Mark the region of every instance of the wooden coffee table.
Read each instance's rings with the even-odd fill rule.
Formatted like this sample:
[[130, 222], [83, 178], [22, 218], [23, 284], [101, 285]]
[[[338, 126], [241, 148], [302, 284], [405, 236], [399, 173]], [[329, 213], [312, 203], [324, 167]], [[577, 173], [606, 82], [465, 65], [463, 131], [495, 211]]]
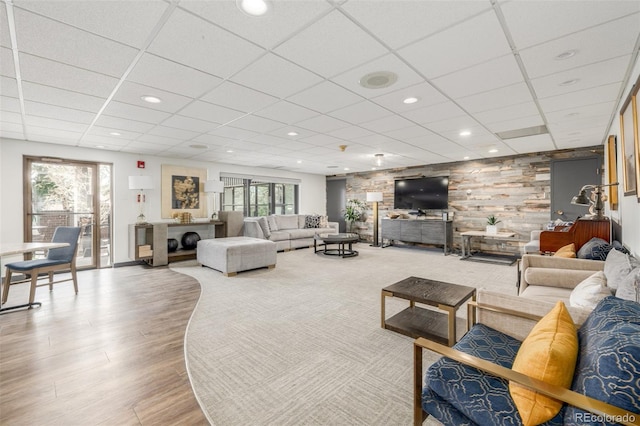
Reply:
[[[460, 306], [468, 300], [476, 300], [476, 288], [453, 284], [412, 276], [382, 289], [381, 296], [381, 327], [391, 330], [413, 338], [423, 337], [442, 344], [453, 346], [456, 342], [456, 313]], [[387, 297], [398, 297], [409, 301], [409, 307], [390, 318], [385, 319], [385, 303]], [[441, 310], [445, 313], [419, 307], [415, 305], [417, 303], [434, 306]], [[468, 316], [467, 331], [470, 326], [473, 313], [471, 307], [468, 307]]]

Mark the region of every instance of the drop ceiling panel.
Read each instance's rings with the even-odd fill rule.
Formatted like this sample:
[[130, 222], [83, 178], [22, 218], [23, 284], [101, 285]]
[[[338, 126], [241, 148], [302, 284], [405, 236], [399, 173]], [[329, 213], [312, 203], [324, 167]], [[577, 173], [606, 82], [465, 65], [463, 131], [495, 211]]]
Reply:
[[83, 94], [67, 90], [58, 89], [53, 87], [27, 82], [22, 83], [24, 97], [25, 99], [47, 104], [71, 108], [97, 113], [105, 102], [106, 98], [97, 97]]
[[357, 126], [348, 126], [328, 132], [332, 136], [346, 140], [352, 140], [352, 139], [371, 135], [372, 132], [361, 127]]
[[418, 109], [410, 111], [404, 114], [404, 116], [411, 120], [421, 124], [426, 124], [438, 121], [440, 121], [456, 117], [466, 116], [466, 113], [462, 109], [452, 102], [449, 101], [444, 103]]
[[297, 123], [297, 126], [320, 133], [328, 132], [349, 126], [349, 123], [332, 117], [326, 116], [319, 116], [306, 120]]
[[458, 133], [464, 130], [468, 130], [472, 128], [478, 128], [478, 122], [471, 117], [467, 115], [462, 115], [455, 117], [430, 123], [426, 126], [431, 130], [439, 133], [444, 132], [450, 131], [454, 131]]
[[119, 150], [126, 146], [130, 143], [130, 140], [116, 138], [112, 136], [105, 136], [95, 135], [91, 134], [86, 136], [79, 142], [78, 146], [91, 147], [100, 147], [108, 149]]
[[134, 132], [145, 133], [154, 127], [153, 124], [121, 118], [105, 115], [101, 115], [97, 120], [95, 124], [99, 126], [111, 129], [114, 131], [122, 130]]
[[558, 111], [547, 114], [547, 119], [550, 124], [563, 126], [567, 125], [571, 125], [571, 121], [578, 120], [586, 120], [597, 119], [600, 117], [610, 117], [610, 112], [615, 106], [615, 102], [604, 102], [598, 104], [586, 105], [582, 107]]
[[336, 110], [361, 101], [361, 97], [329, 81], [323, 81], [323, 82], [310, 88], [296, 94], [288, 98], [289, 101], [306, 107], [321, 113], [325, 113]]
[[484, 125], [491, 131], [495, 133], [499, 132], [516, 130], [517, 129], [522, 129], [531, 127], [545, 125], [539, 113], [531, 116], [508, 120], [499, 120], [495, 122], [485, 122]]
[[245, 139], [253, 137], [260, 134], [258, 132], [252, 131], [245, 129], [238, 128], [230, 125], [222, 126], [213, 130], [208, 133], [211, 135], [227, 138], [234, 139]]
[[331, 116], [352, 124], [358, 124], [393, 115], [391, 112], [369, 101], [363, 101], [356, 104], [338, 110], [330, 113]]
[[332, 146], [334, 149], [345, 142], [343, 140], [326, 135], [315, 135], [301, 139], [302, 142], [312, 145], [317, 146]]
[[621, 86], [621, 82], [609, 84], [595, 87], [590, 89], [580, 90], [556, 96], [547, 97], [539, 100], [541, 106], [545, 113], [579, 107], [595, 103], [613, 101], [617, 99]]
[[122, 148], [122, 152], [141, 153], [139, 154], [149, 153], [152, 155], [157, 155], [161, 153], [166, 150], [166, 145], [161, 145], [154, 143], [141, 141], [133, 141], [128, 144]]
[[110, 134], [116, 131], [112, 128], [93, 125], [89, 131], [89, 135], [101, 137], [108, 138], [118, 141], [130, 141], [142, 136], [142, 133], [118, 129], [119, 136]]
[[57, 129], [46, 128], [34, 126], [28, 126], [28, 131], [29, 135], [40, 136], [45, 136], [48, 140], [53, 138], [62, 141], [64, 140], [67, 144], [73, 144], [77, 143], [82, 135], [82, 133], [63, 130]]
[[110, 77], [103, 74], [85, 70], [79, 68], [26, 54], [20, 53], [19, 58], [22, 77], [22, 81], [32, 82], [90, 95], [107, 98], [113, 90], [118, 82], [116, 78]]
[[[637, 29], [640, 24], [640, 13], [614, 21], [527, 49], [520, 51], [520, 55], [527, 69], [529, 77], [533, 78], [568, 70], [617, 57], [631, 54], [635, 45], [638, 35]], [[569, 51], [575, 51], [574, 56], [561, 60], [556, 56]]]
[[247, 130], [260, 133], [264, 133], [269, 132], [278, 128], [282, 127], [285, 123], [279, 122], [273, 120], [267, 119], [253, 115], [246, 115], [232, 122], [233, 127], [236, 127]]
[[23, 132], [19, 130], [13, 131], [6, 129], [3, 128], [3, 126], [0, 126], [0, 137], [9, 139], [24, 140], [25, 138], [24, 134]]
[[104, 110], [104, 115], [128, 119], [132, 117], [136, 117], [136, 121], [141, 121], [147, 123], [157, 124], [168, 118], [171, 114], [164, 112], [150, 109], [115, 101], [111, 101]]
[[0, 91], [3, 95], [15, 98], [18, 98], [18, 88], [17, 81], [13, 78], [6, 77], [2, 76], [4, 77], [0, 77]]
[[[449, 99], [436, 90], [433, 86], [426, 82], [417, 84], [379, 96], [371, 98], [371, 101], [396, 113], [401, 113], [445, 102]], [[403, 100], [412, 97], [419, 99], [416, 103], [408, 104], [404, 103]]]
[[3, 5], [0, 9], [0, 46], [5, 46], [3, 47], [11, 48], [11, 43], [9, 30], [6, 9]]
[[[120, 78], [137, 53], [135, 49], [58, 22], [15, 8], [16, 32], [20, 51], [85, 69]], [[50, 36], [55, 33], [55, 37]]]
[[288, 124], [292, 124], [301, 121], [305, 120], [318, 115], [319, 113], [286, 101], [280, 101], [256, 112], [255, 115], [281, 122]]
[[[125, 81], [119, 88], [113, 98], [113, 100], [149, 109], [167, 112], [174, 113], [181, 109], [193, 100], [192, 99], [172, 93], [153, 88], [136, 83]], [[159, 103], [149, 103], [142, 100], [142, 96], [148, 95], [160, 98], [163, 101]]]
[[302, 66], [325, 77], [331, 77], [384, 54], [388, 51], [372, 37], [338, 11], [334, 11], [308, 26], [295, 36], [278, 46], [274, 51]]
[[90, 124], [95, 116], [94, 114], [78, 110], [56, 106], [30, 101], [24, 101], [25, 113], [28, 115], [57, 119], [70, 122]]
[[518, 83], [523, 81], [523, 77], [513, 55], [507, 55], [490, 61], [432, 80], [434, 85], [449, 94], [449, 96], [455, 99], [483, 92]]
[[528, 102], [512, 105], [506, 107], [473, 114], [475, 118], [482, 123], [491, 122], [495, 122], [501, 120], [507, 120], [530, 116], [538, 114], [539, 115], [538, 109], [535, 103], [531, 101], [532, 102]]
[[271, 13], [257, 18], [246, 15], [238, 9], [235, 2], [229, 1], [219, 1], [205, 2], [200, 0], [194, 1], [187, 0], [180, 2], [180, 7], [186, 9], [222, 26], [234, 33], [266, 48], [272, 48], [284, 40], [320, 17], [330, 9], [330, 5], [326, 2], [312, 1], [279, 1], [270, 3]]
[[554, 144], [549, 135], [534, 135], [534, 136], [505, 140], [504, 143], [517, 153], [521, 154], [525, 153], [529, 153], [549, 151], [556, 149]]
[[164, 126], [157, 126], [148, 132], [149, 135], [154, 135], [172, 138], [179, 139], [184, 141], [189, 140], [199, 135], [200, 133], [192, 131], [180, 129], [173, 128]]
[[263, 145], [271, 147], [282, 146], [289, 144], [293, 139], [285, 139], [284, 137], [280, 137], [263, 134], [257, 135], [251, 138], [244, 138], [258, 143]]
[[394, 49], [421, 38], [445, 29], [472, 16], [490, 8], [490, 3], [481, 1], [458, 1], [454, 2], [432, 1], [402, 1], [402, 7], [398, 7], [399, 2], [384, 2], [373, 0], [366, 1], [349, 1], [342, 7], [346, 12], [358, 20], [370, 31], [374, 33], [385, 43]]
[[87, 124], [76, 123], [62, 120], [44, 117], [25, 115], [25, 122], [29, 130], [33, 126], [51, 129], [61, 130], [78, 133], [82, 133], [88, 128]]
[[14, 123], [19, 124], [21, 125], [23, 121], [22, 119], [22, 115], [19, 113], [9, 112], [3, 111], [0, 115], [0, 121], [2, 121], [2, 123]]
[[293, 63], [271, 54], [262, 57], [258, 60], [232, 77], [231, 80], [235, 82], [279, 98], [285, 98], [320, 82], [320, 77], [298, 66]]
[[385, 134], [384, 133], [388, 132], [413, 126], [416, 124], [396, 114], [388, 116], [360, 124], [360, 126], [372, 131]]
[[[162, 14], [169, 4], [159, 1], [145, 1], [141, 0], [131, 1], [75, 1], [67, 2], [61, 1], [21, 0], [16, 3], [16, 7], [29, 10], [62, 22], [134, 47], [142, 47], [147, 37]], [[118, 25], [111, 25], [112, 22], [118, 22]]]
[[221, 124], [227, 123], [237, 119], [245, 115], [246, 113], [201, 101], [195, 101], [188, 105], [180, 111], [180, 115]]
[[175, 138], [170, 138], [161, 136], [146, 134], [138, 138], [137, 140], [140, 141], [152, 143], [162, 145], [166, 147], [174, 146], [179, 144], [183, 141]]
[[222, 78], [227, 78], [263, 54], [264, 50], [247, 41], [184, 11], [176, 9], [148, 49], [150, 52]]
[[11, 112], [20, 113], [21, 111], [19, 99], [11, 97], [4, 96], [0, 96], [0, 111], [7, 111]]
[[0, 75], [12, 78], [16, 78], [15, 69], [13, 55], [13, 51], [8, 48], [2, 47], [0, 50]]
[[456, 25], [401, 49], [398, 53], [414, 65], [422, 74], [431, 79], [484, 62], [490, 59], [509, 54], [511, 50], [506, 38], [495, 14], [492, 10]]
[[189, 130], [194, 132], [203, 133], [211, 131], [218, 127], [220, 125], [217, 123], [196, 119], [179, 115], [174, 115], [162, 122], [163, 126], [169, 127], [177, 129]]
[[23, 130], [23, 127], [21, 123], [10, 122], [6, 122], [4, 120], [0, 122], [0, 133], [1, 131], [4, 135], [4, 132], [10, 133], [21, 134]]
[[217, 77], [157, 56], [147, 53], [145, 53], [136, 64], [131, 73], [127, 76], [127, 80], [155, 88], [193, 98], [201, 96], [220, 84], [223, 80]]
[[566, 35], [624, 16], [640, 11], [640, 3], [633, 1], [592, 1], [575, 3], [570, 1], [513, 1], [501, 3], [501, 9], [517, 47], [521, 49]]
[[259, 110], [278, 101], [278, 98], [266, 94], [228, 81], [225, 81], [209, 93], [201, 97], [201, 100], [215, 104], [225, 106], [239, 111], [248, 112]]
[[463, 108], [472, 113], [491, 110], [530, 101], [532, 102], [533, 98], [529, 89], [525, 83], [521, 82], [516, 84], [477, 94], [457, 99], [456, 102]]
[[432, 132], [424, 127], [416, 125], [411, 125], [411, 126], [403, 128], [396, 130], [385, 132], [385, 135], [395, 139], [401, 140], [405, 140], [423, 136], [428, 136], [432, 134]]

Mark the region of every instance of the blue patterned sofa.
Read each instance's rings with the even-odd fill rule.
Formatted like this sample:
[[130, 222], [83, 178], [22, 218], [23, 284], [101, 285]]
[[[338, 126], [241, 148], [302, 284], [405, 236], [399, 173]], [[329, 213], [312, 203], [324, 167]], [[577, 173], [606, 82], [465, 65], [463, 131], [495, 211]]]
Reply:
[[[543, 425], [628, 424], [640, 424], [640, 306], [637, 302], [611, 297], [604, 298], [586, 318], [569, 310], [575, 323], [582, 324], [578, 330], [579, 351], [571, 391], [541, 382], [511, 370], [512, 365], [527, 326], [535, 323], [537, 317], [512, 305], [509, 310], [488, 306], [479, 291], [477, 306], [478, 322], [452, 349], [420, 338], [415, 341], [414, 366], [414, 425], [420, 425], [429, 414], [446, 425], [523, 425], [521, 418], [509, 392], [509, 380], [565, 402], [559, 413]], [[429, 367], [423, 381], [422, 366], [422, 348], [430, 349], [445, 356]], [[505, 320], [506, 316], [515, 318], [515, 337], [482, 323], [486, 322], [499, 328], [509, 324], [507, 329], [513, 329], [511, 322]], [[489, 316], [483, 316], [482, 312], [485, 308]]]

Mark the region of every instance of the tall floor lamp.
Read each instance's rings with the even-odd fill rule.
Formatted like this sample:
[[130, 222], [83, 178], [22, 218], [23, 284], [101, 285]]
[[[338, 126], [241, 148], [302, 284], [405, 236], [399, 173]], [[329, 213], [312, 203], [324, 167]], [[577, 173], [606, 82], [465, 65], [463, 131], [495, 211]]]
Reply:
[[373, 210], [374, 214], [373, 223], [374, 221], [373, 228], [373, 242], [372, 246], [376, 247], [380, 246], [379, 242], [378, 233], [379, 224], [378, 215], [378, 202], [383, 201], [383, 192], [366, 192], [366, 202], [374, 202]]
[[144, 206], [146, 201], [146, 197], [144, 193], [145, 189], [154, 189], [153, 182], [151, 176], [145, 176], [139, 175], [137, 176], [129, 176], [128, 181], [130, 190], [138, 190], [137, 198], [137, 202], [139, 207], [139, 214], [136, 221], [136, 224], [147, 224], [146, 218], [144, 214]]
[[206, 180], [204, 188], [205, 192], [213, 195], [209, 195], [209, 199], [213, 199], [213, 207], [210, 211], [211, 213], [210, 217], [212, 221], [218, 220], [217, 207], [216, 209], [217, 199], [217, 194], [224, 192], [224, 184], [222, 181], [210, 180]]

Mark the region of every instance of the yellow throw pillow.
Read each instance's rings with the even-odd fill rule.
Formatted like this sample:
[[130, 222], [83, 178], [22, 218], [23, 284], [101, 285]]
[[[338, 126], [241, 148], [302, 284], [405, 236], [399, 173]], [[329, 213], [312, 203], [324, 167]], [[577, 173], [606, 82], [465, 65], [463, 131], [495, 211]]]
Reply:
[[570, 244], [562, 247], [555, 252], [553, 256], [557, 257], [572, 258], [576, 258], [575, 243]]
[[[578, 353], [578, 339], [575, 325], [563, 302], [558, 301], [554, 308], [537, 323], [523, 342], [517, 354], [512, 367], [513, 370], [548, 383], [567, 388], [571, 386]], [[553, 418], [561, 410], [562, 402], [543, 395], [514, 383], [509, 383], [509, 390], [525, 426], [540, 424]]]

